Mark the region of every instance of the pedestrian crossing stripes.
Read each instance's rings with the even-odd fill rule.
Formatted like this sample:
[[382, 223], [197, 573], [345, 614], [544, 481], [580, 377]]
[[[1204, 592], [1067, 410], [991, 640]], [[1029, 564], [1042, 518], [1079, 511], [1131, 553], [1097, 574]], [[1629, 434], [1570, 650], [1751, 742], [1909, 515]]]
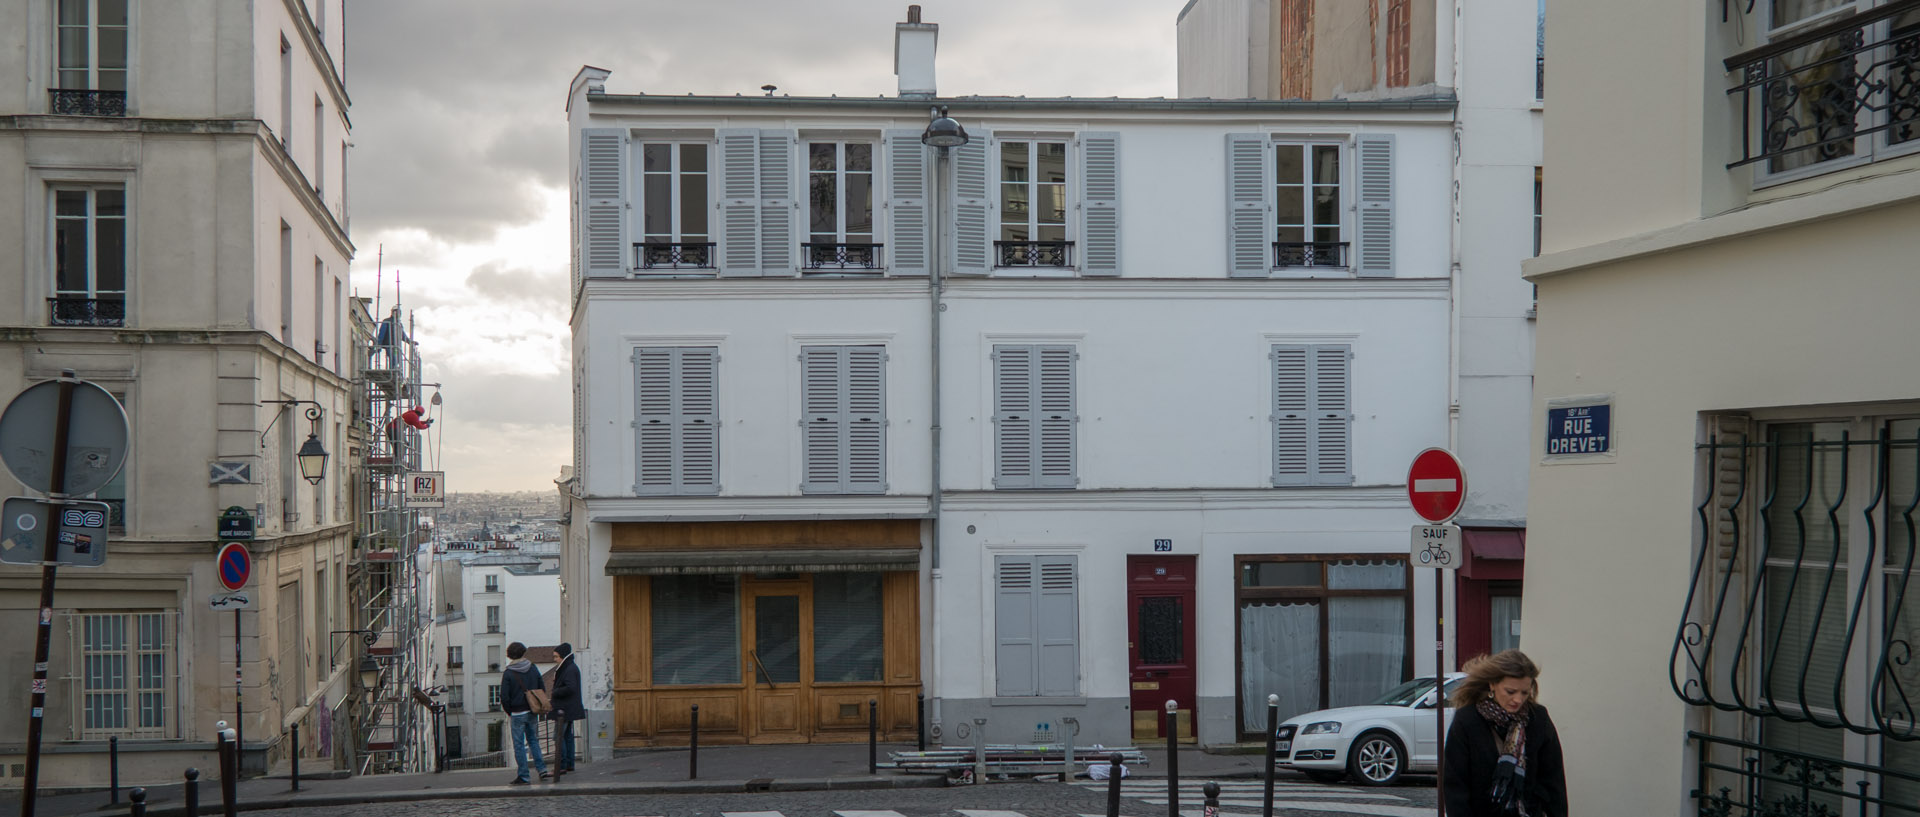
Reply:
[[[1275, 787], [1275, 814], [1283, 814], [1294, 811], [1362, 815], [1369, 817], [1427, 817], [1435, 813], [1434, 807], [1413, 805], [1408, 798], [1382, 792], [1347, 787], [1276, 782]], [[1258, 817], [1262, 814], [1265, 785], [1263, 781], [1219, 781], [1219, 817]], [[1168, 802], [1165, 780], [1130, 779], [1122, 782], [1122, 796], [1129, 800], [1164, 807]], [[1204, 781], [1184, 781], [1179, 785], [1181, 813], [1184, 817], [1202, 817]], [[976, 809], [954, 809], [951, 813], [966, 817], [1029, 817], [1023, 811]], [[837, 817], [906, 817], [902, 812], [891, 810], [836, 810], [831, 813]], [[722, 811], [720, 817], [787, 817], [781, 811]], [[1109, 784], [1105, 781], [1076, 781], [1072, 785], [1105, 792]], [[1078, 817], [1105, 817], [1099, 814], [1083, 814]]]

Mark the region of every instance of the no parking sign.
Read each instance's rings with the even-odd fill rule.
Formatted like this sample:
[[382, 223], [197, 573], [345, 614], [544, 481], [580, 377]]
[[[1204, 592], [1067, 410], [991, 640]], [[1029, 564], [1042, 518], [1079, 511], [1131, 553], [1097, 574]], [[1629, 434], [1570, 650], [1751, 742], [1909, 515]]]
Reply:
[[250, 553], [243, 543], [237, 542], [228, 542], [221, 547], [216, 560], [217, 572], [221, 584], [229, 591], [239, 591], [249, 583], [252, 565]]

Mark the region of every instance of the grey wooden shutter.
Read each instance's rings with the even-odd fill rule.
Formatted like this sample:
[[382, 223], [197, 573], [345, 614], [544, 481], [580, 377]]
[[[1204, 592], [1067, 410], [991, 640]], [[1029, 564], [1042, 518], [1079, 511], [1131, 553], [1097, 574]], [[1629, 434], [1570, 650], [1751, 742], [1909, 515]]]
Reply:
[[759, 173], [761, 274], [767, 276], [792, 276], [796, 273], [795, 258], [798, 250], [795, 238], [796, 204], [794, 193], [794, 155], [797, 138], [797, 132], [762, 130], [759, 139]]
[[992, 356], [994, 378], [995, 468], [994, 487], [999, 488], [1030, 488], [1035, 486], [1034, 459], [1034, 444], [1036, 385], [1034, 381], [1034, 348], [1030, 346], [995, 346]]
[[718, 349], [713, 347], [679, 348], [676, 370], [676, 446], [675, 459], [678, 493], [716, 493], [718, 489], [718, 448], [719, 422], [717, 400], [717, 379]]
[[956, 275], [986, 275], [992, 269], [991, 236], [997, 233], [994, 228], [992, 161], [988, 137], [984, 133], [976, 135], [967, 145], [950, 149], [950, 166], [952, 181], [947, 220], [951, 227], [953, 247], [953, 263], [947, 270]]
[[1038, 692], [1038, 647], [1035, 629], [1036, 566], [1034, 557], [1016, 556], [995, 556], [995, 649], [996, 695], [1004, 697], [1033, 696]]
[[844, 488], [844, 351], [843, 347], [811, 346], [803, 348], [800, 358], [802, 370], [802, 419], [803, 472], [801, 488], [803, 492], [838, 493]]
[[719, 272], [721, 276], [756, 276], [760, 274], [759, 221], [761, 206], [758, 169], [759, 133], [758, 129], [723, 129], [718, 131], [720, 190], [718, 230]]
[[899, 276], [924, 276], [929, 274], [932, 259], [929, 214], [929, 149], [921, 143], [919, 130], [889, 130], [885, 135], [885, 155], [887, 160], [889, 231], [885, 259], [893, 274]]
[[1038, 695], [1064, 697], [1077, 696], [1079, 675], [1076, 556], [1041, 556], [1035, 558], [1038, 575], [1038, 591], [1035, 597], [1035, 638], [1038, 650]]
[[674, 488], [674, 392], [675, 350], [670, 348], [640, 348], [633, 352], [636, 416], [635, 422], [635, 494], [640, 495], [670, 494]]
[[1277, 486], [1299, 486], [1309, 484], [1310, 444], [1308, 347], [1304, 345], [1274, 345], [1270, 352], [1273, 382], [1273, 403], [1270, 417], [1273, 427], [1273, 484]]
[[884, 346], [856, 346], [845, 349], [846, 400], [843, 414], [846, 424], [846, 458], [844, 490], [849, 493], [881, 493], [886, 490], [885, 467], [885, 442], [887, 422], [885, 412], [885, 365], [887, 354]]
[[1351, 403], [1351, 348], [1347, 345], [1322, 344], [1311, 346], [1313, 468], [1311, 483], [1315, 485], [1352, 485], [1351, 426], [1353, 414]]
[[1356, 274], [1363, 277], [1391, 277], [1394, 273], [1394, 187], [1393, 170], [1394, 136], [1390, 134], [1366, 134], [1358, 137], [1356, 142], [1358, 191], [1357, 200], [1357, 236], [1358, 240]]
[[1038, 452], [1034, 485], [1040, 488], [1074, 488], [1078, 482], [1076, 474], [1075, 427], [1077, 423], [1074, 375], [1075, 347], [1067, 345], [1037, 347], [1035, 358], [1035, 381], [1038, 385], [1036, 392], [1034, 450]]
[[1081, 271], [1086, 276], [1116, 276], [1120, 274], [1119, 244], [1120, 240], [1118, 174], [1118, 132], [1092, 132], [1081, 136], [1082, 222], [1080, 239]]
[[592, 128], [582, 130], [582, 144], [580, 158], [580, 223], [583, 267], [585, 277], [624, 277], [627, 269], [627, 250], [625, 238], [626, 137], [622, 129]]
[[1228, 248], [1229, 275], [1236, 277], [1266, 277], [1270, 274], [1273, 225], [1270, 199], [1273, 193], [1266, 169], [1269, 163], [1270, 143], [1264, 135], [1256, 133], [1229, 133], [1226, 138]]

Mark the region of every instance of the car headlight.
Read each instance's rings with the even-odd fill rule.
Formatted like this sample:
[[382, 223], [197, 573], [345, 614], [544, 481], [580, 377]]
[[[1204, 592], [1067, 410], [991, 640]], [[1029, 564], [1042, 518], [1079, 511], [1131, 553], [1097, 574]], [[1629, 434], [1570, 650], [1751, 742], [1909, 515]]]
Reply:
[[1336, 721], [1329, 721], [1325, 722], [1318, 722], [1307, 724], [1302, 731], [1302, 734], [1336, 734], [1340, 732], [1341, 727], [1341, 723]]

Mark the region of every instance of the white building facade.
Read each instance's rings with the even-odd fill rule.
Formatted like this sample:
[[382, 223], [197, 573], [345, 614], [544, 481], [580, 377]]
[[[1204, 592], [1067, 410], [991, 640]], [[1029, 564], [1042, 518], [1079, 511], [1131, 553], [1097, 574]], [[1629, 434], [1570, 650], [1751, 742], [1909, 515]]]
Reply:
[[498, 693], [502, 669], [510, 662], [505, 656], [506, 645], [514, 641], [548, 649], [560, 643], [558, 548], [527, 543], [517, 547], [465, 550], [458, 545], [476, 543], [444, 543], [436, 547], [431, 583], [437, 601], [434, 619], [434, 676], [442, 690], [439, 701], [446, 706], [442, 744], [449, 760], [511, 749]]

